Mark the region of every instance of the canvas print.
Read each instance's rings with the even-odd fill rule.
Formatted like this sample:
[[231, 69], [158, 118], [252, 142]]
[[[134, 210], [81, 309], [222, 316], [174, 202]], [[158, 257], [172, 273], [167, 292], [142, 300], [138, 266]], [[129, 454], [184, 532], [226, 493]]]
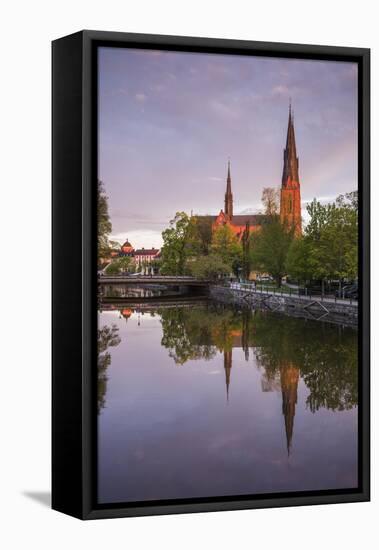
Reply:
[[97, 290], [98, 294], [97, 363], [97, 499], [99, 505], [199, 499], [308, 494], [358, 488], [358, 301], [358, 67], [352, 62], [244, 55], [234, 55], [101, 46], [98, 50]]

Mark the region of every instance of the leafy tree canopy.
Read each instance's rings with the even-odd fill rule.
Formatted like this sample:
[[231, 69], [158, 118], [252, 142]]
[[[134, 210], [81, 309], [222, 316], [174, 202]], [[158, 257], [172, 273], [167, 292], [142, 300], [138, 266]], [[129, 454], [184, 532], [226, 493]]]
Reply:
[[97, 229], [98, 233], [98, 257], [101, 258], [107, 256], [109, 252], [109, 246], [108, 237], [112, 230], [112, 225], [110, 219], [108, 205], [108, 198], [105, 192], [105, 188], [103, 183], [99, 179], [98, 182], [97, 207], [97, 215], [98, 225]]
[[215, 254], [211, 254], [206, 256], [200, 256], [187, 263], [187, 270], [189, 274], [197, 278], [208, 279], [216, 279], [217, 277], [221, 277], [226, 276], [230, 274], [231, 269], [230, 265], [224, 262], [221, 257]]
[[133, 258], [128, 256], [123, 256], [113, 260], [106, 269], [106, 273], [110, 275], [113, 274], [118, 274], [122, 272], [131, 272], [131, 273], [135, 271], [135, 262]]
[[231, 228], [227, 225], [224, 225], [217, 228], [213, 233], [211, 247], [212, 254], [219, 257], [223, 263], [230, 266], [229, 272], [231, 271], [235, 263], [241, 261], [242, 249], [241, 244], [239, 243], [237, 238]]
[[163, 274], [184, 275], [186, 260], [191, 254], [192, 248], [190, 243], [191, 239], [191, 233], [193, 228], [191, 218], [184, 212], [177, 212], [174, 219], [170, 221], [170, 226], [162, 232], [163, 246], [161, 251], [162, 259], [161, 272]]
[[335, 202], [324, 205], [315, 200], [306, 207], [311, 220], [305, 229], [304, 238], [293, 244], [290, 249], [286, 264], [289, 274], [302, 280], [315, 279], [356, 279], [358, 274], [358, 202], [357, 191], [337, 197]]
[[260, 232], [252, 236], [252, 247], [251, 258], [253, 267], [261, 272], [267, 273], [273, 277], [280, 287], [282, 278], [286, 274], [286, 264], [287, 256], [293, 237], [293, 231], [289, 231], [281, 222], [278, 216], [272, 216], [263, 224]]

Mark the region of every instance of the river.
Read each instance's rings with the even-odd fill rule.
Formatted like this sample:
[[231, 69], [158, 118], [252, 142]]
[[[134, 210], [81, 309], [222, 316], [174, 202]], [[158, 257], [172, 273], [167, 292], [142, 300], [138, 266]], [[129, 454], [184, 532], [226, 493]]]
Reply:
[[357, 332], [354, 328], [289, 317], [268, 311], [250, 311], [204, 301], [174, 306], [169, 304], [143, 305], [137, 309], [130, 305], [107, 305], [98, 315], [98, 499], [100, 504], [171, 499], [251, 495], [285, 492], [353, 488], [357, 486], [357, 420], [358, 384]]

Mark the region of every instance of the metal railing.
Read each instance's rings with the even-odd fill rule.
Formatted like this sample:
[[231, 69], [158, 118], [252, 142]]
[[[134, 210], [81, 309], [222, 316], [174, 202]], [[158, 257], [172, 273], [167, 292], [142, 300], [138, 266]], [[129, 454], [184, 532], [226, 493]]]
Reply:
[[275, 296], [286, 296], [303, 299], [304, 300], [313, 300], [338, 303], [344, 304], [357, 305], [358, 300], [351, 298], [339, 298], [335, 295], [329, 295], [314, 293], [306, 288], [304, 293], [302, 293], [300, 288], [282, 288], [251, 282], [225, 282], [224, 285], [232, 290], [237, 290], [251, 293], [264, 294], [269, 294]]

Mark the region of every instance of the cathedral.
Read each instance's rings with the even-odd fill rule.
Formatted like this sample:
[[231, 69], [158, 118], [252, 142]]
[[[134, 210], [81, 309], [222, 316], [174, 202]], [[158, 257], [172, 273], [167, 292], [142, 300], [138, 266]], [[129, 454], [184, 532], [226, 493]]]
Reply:
[[[284, 151], [284, 160], [282, 180], [280, 195], [280, 218], [282, 223], [293, 229], [296, 236], [300, 236], [302, 231], [301, 222], [301, 206], [299, 172], [299, 160], [297, 156], [295, 139], [294, 120], [292, 110], [290, 105], [286, 144]], [[253, 233], [260, 230], [262, 225], [268, 217], [263, 214], [259, 214], [235, 215], [233, 211], [233, 201], [232, 184], [230, 166], [230, 162], [228, 162], [228, 167], [226, 188], [224, 204], [224, 209], [220, 211], [218, 215], [214, 217], [212, 226], [214, 230], [221, 226], [228, 226], [240, 241], [244, 232]]]

